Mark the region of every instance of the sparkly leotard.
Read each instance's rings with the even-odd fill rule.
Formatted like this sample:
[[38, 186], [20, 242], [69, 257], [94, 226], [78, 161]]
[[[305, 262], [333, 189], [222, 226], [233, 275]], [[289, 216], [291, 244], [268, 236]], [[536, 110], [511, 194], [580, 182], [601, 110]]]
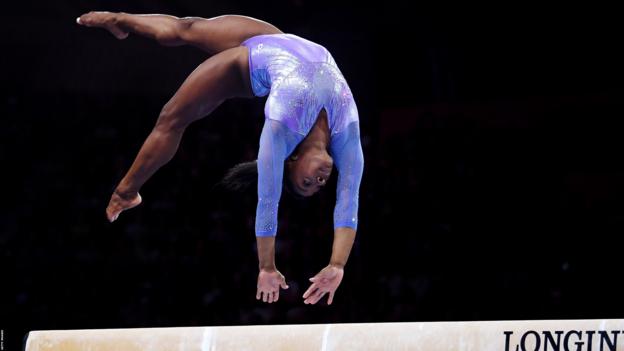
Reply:
[[334, 228], [343, 227], [357, 228], [358, 196], [364, 161], [360, 140], [358, 111], [347, 83], [328, 50], [317, 44], [292, 34], [274, 34], [251, 37], [242, 43], [249, 51], [249, 66], [252, 89], [256, 96], [268, 96], [265, 106], [265, 123], [261, 134], [258, 158], [258, 199], [255, 228], [256, 236], [274, 236], [277, 231], [277, 211], [282, 188], [284, 161], [310, 131], [322, 109], [326, 109], [330, 132], [329, 152], [338, 171], [336, 203], [334, 211]]

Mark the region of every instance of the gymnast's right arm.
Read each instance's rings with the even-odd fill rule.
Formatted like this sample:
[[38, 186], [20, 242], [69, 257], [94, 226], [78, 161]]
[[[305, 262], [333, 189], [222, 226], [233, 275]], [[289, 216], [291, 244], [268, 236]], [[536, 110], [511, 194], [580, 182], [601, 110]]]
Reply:
[[358, 221], [358, 209], [359, 189], [363, 171], [364, 163], [363, 153], [360, 140], [359, 122], [351, 122], [345, 130], [331, 137], [330, 151], [338, 172], [336, 195], [336, 205], [334, 211], [334, 239], [330, 263], [311, 279], [312, 284], [304, 294], [304, 304], [315, 304], [323, 297], [325, 293], [329, 293], [327, 304], [332, 304], [334, 295], [342, 280], [345, 266], [355, 239]]
[[259, 272], [256, 298], [271, 303], [277, 301], [279, 297], [279, 288], [287, 289], [284, 276], [276, 269], [275, 260], [275, 236], [277, 232], [277, 218], [278, 206], [281, 195], [285, 160], [301, 139], [280, 122], [266, 118], [261, 135], [257, 164], [258, 170], [258, 201], [256, 215], [255, 230], [258, 250]]

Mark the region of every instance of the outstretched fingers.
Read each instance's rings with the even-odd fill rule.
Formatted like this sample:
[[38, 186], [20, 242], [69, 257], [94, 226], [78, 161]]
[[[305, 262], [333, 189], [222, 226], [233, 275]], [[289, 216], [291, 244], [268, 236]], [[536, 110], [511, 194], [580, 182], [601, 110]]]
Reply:
[[317, 289], [317, 290], [309, 295], [309, 297], [305, 300], [304, 301], [305, 304], [315, 304], [322, 298], [323, 298], [327, 291], [321, 289]]
[[335, 293], [335, 291], [330, 291], [329, 294], [328, 300], [327, 304], [330, 305], [332, 304], [334, 295]]
[[256, 298], [258, 300], [262, 299], [263, 302], [268, 303], [273, 303], [278, 301], [279, 299], [280, 288], [284, 289], [288, 289], [290, 287], [286, 284], [285, 277], [281, 273], [277, 271], [269, 272], [261, 271], [259, 275], [258, 280]]
[[314, 283], [304, 292], [303, 297], [304, 299], [308, 298], [314, 291], [318, 289], [318, 287], [316, 283]]
[[332, 303], [336, 288], [331, 285], [329, 279], [325, 278], [314, 277], [309, 279], [312, 283], [310, 287], [307, 289], [303, 295], [305, 305], [306, 304], [315, 304], [323, 298], [325, 294], [329, 293], [328, 302], [327, 300], [328, 305]]
[[316, 278], [312, 278], [309, 280], [314, 282], [306, 291], [303, 295], [305, 305], [306, 304], [314, 304], [318, 302], [324, 295], [328, 290], [320, 284], [315, 282]]
[[279, 299], [279, 290], [275, 291], [268, 291], [258, 290], [256, 295], [256, 299], [258, 300], [262, 299], [262, 301], [266, 303], [270, 303], [277, 302]]

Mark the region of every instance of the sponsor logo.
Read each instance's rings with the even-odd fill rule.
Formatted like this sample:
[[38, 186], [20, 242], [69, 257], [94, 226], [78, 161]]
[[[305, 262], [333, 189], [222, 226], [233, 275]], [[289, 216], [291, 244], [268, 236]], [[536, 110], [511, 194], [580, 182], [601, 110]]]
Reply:
[[529, 330], [521, 334], [516, 334], [512, 331], [504, 331], [505, 341], [505, 351], [616, 351], [619, 345], [624, 347], [623, 335], [621, 335], [624, 331], [618, 330], [607, 331], [603, 330], [570, 330], [566, 331], [562, 330], [544, 331]]

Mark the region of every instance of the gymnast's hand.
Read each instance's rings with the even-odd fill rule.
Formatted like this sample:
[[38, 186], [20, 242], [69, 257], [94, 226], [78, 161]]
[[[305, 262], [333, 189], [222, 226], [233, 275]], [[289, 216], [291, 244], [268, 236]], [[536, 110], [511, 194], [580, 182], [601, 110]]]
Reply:
[[110, 223], [116, 220], [121, 212], [128, 209], [138, 206], [142, 202], [142, 198], [138, 192], [124, 192], [116, 189], [112, 195], [106, 210], [107, 217]]
[[344, 269], [339, 266], [330, 264], [313, 277], [309, 279], [312, 283], [312, 284], [304, 294], [303, 296], [305, 304], [315, 304], [327, 293], [329, 293], [328, 301], [327, 304], [330, 305], [332, 303], [334, 294], [341, 282], [344, 274]]
[[286, 283], [285, 278], [278, 270], [274, 269], [261, 269], [258, 277], [257, 286], [257, 290], [256, 299], [262, 299], [263, 302], [269, 302], [267, 303], [277, 302], [279, 298], [279, 291], [280, 287], [284, 289], [288, 289], [289, 287]]

